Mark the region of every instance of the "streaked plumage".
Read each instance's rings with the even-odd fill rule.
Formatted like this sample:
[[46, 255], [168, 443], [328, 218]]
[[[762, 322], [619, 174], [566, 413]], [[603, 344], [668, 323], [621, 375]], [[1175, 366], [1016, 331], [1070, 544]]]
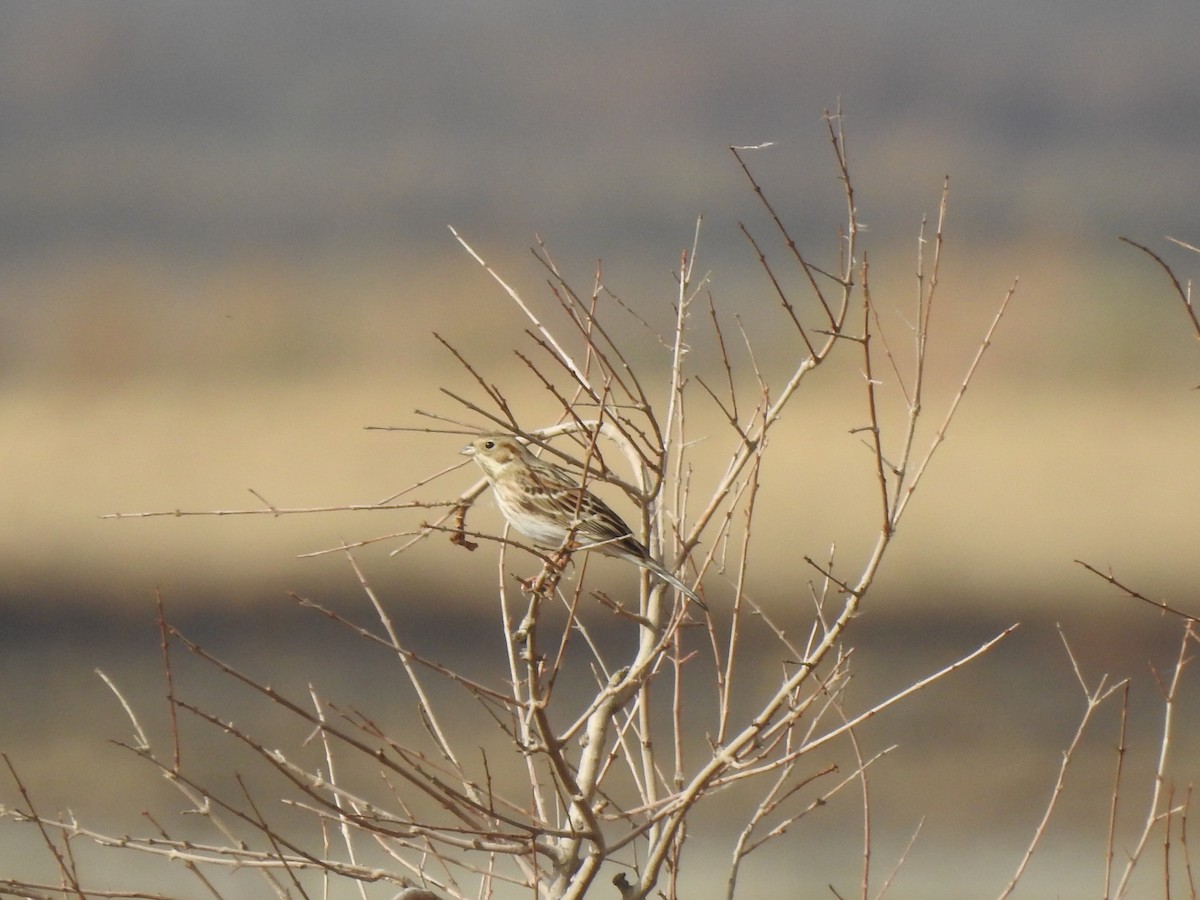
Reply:
[[651, 557], [622, 518], [602, 500], [583, 487], [566, 471], [536, 456], [521, 442], [509, 435], [485, 435], [469, 443], [460, 452], [473, 458], [480, 467], [491, 486], [501, 512], [512, 527], [541, 547], [559, 547], [571, 533], [582, 548], [629, 561], [651, 572], [707, 609], [696, 593]]

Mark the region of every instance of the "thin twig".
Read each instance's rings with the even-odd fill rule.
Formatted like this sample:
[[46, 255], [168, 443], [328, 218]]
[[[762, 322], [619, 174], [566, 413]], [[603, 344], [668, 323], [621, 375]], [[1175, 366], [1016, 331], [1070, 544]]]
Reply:
[[1060, 627], [1059, 634], [1085, 699], [1085, 709], [1072, 740], [1064, 753], [1050, 797], [1040, 821], [1011, 879], [998, 896], [999, 900], [1010, 896], [1024, 874], [1032, 856], [1042, 841], [1065, 786], [1066, 774], [1094, 714], [1098, 707], [1114, 693], [1124, 687], [1125, 681], [1111, 686], [1107, 685], [1107, 676], [1101, 678], [1095, 688], [1089, 687], [1066, 638]]
[[1111, 571], [1105, 573], [1085, 561], [1077, 559], [1074, 562], [1116, 587], [1130, 597], [1149, 604], [1165, 612], [1182, 618], [1191, 623], [1200, 622], [1197, 617], [1177, 609], [1162, 601], [1154, 600], [1149, 598], [1118, 580]]

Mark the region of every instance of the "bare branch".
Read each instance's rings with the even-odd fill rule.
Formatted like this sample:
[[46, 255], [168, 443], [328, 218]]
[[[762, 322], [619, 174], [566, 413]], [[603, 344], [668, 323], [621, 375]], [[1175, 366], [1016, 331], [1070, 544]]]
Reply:
[[[1146, 246], [1136, 242], [1127, 237], [1121, 236], [1120, 240], [1150, 256], [1168, 276], [1176, 293], [1183, 305], [1195, 332], [1195, 336], [1200, 340], [1200, 317], [1197, 313], [1191, 297], [1190, 290], [1185, 290], [1168, 264], [1157, 254]], [[1200, 252], [1197, 248], [1184, 242], [1167, 238], [1177, 245], [1196, 252]]]
[[1182, 618], [1191, 623], [1199, 621], [1196, 617], [1175, 608], [1162, 601], [1153, 600], [1117, 580], [1111, 571], [1106, 573], [1084, 561], [1076, 559], [1076, 563], [1119, 589], [1131, 598], [1139, 600], [1155, 607], [1162, 611]]

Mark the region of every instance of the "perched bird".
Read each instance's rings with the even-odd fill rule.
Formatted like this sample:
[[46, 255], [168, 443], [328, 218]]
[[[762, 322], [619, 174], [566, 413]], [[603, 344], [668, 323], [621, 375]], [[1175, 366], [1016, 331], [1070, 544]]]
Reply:
[[708, 609], [694, 591], [650, 556], [647, 550], [633, 535], [628, 525], [605, 502], [583, 487], [564, 470], [536, 456], [514, 437], [507, 435], [484, 435], [467, 444], [460, 452], [472, 458], [480, 467], [491, 486], [499, 508], [510, 525], [541, 547], [560, 547], [571, 533], [582, 548], [625, 560], [647, 570], [684, 593], [703, 608]]

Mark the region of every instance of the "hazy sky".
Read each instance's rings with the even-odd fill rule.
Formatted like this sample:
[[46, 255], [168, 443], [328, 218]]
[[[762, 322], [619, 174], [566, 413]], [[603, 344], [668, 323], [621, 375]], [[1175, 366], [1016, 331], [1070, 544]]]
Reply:
[[1200, 32], [1192, 0], [955, 3], [939, 0], [852, 2], [436, 2], [228, 0], [102, 4], [38, 1], [0, 6], [0, 246], [9, 256], [118, 241], [160, 247], [173, 254], [220, 253], [247, 245], [304, 250], [366, 242], [444, 246], [446, 223], [512, 236], [520, 247], [538, 230], [604, 255], [666, 230], [677, 245], [692, 218], [746, 199], [726, 145], [776, 140], [782, 147], [760, 165], [798, 198], [827, 192], [832, 176], [821, 132], [820, 111], [843, 100], [868, 218], [913, 217], [932, 206], [942, 174], [955, 178], [957, 211], [968, 228], [1000, 239], [1040, 227], [1107, 239], [1116, 231], [1195, 232], [1200, 186], [1195, 174], [1200, 134]]

